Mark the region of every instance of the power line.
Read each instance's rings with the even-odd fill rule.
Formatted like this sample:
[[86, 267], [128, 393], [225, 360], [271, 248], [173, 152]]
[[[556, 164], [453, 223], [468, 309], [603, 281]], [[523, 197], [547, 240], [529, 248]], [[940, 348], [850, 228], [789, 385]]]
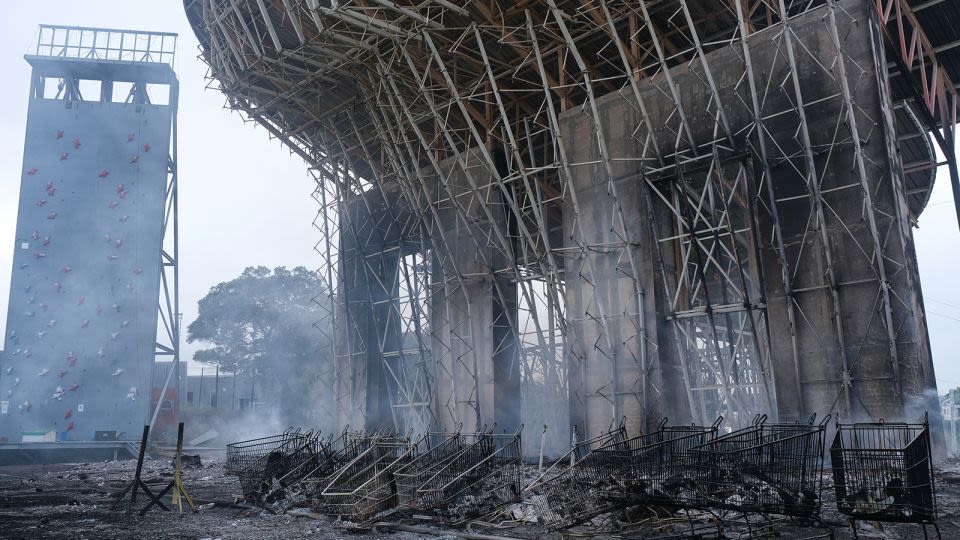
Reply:
[[929, 310], [928, 309], [926, 313], [936, 315], [941, 317], [955, 321], [960, 322], [960, 318], [955, 317], [937, 312]]
[[951, 307], [958, 309], [960, 309], [960, 305], [955, 304], [948, 302], [925, 296], [925, 300], [933, 302]]

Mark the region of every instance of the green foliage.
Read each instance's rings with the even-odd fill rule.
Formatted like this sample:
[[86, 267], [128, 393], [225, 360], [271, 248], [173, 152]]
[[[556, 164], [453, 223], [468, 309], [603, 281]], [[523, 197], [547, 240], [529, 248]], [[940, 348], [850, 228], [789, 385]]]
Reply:
[[260, 266], [246, 268], [238, 278], [215, 285], [199, 303], [199, 317], [188, 326], [187, 342], [204, 342], [211, 346], [195, 353], [194, 360], [214, 365], [232, 373], [250, 373], [257, 377], [261, 395], [268, 399], [276, 397], [305, 398], [330, 357], [330, 332], [313, 326], [325, 318], [328, 298], [317, 274], [303, 267], [292, 268], [279, 267], [272, 269]]

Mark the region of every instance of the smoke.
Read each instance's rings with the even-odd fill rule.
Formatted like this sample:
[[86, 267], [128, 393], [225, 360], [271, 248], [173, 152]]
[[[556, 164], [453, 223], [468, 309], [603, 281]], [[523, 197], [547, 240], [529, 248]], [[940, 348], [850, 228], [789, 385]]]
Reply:
[[272, 435], [294, 426], [310, 429], [334, 430], [332, 326], [329, 298], [317, 274], [302, 267], [269, 269], [263, 266], [246, 268], [238, 278], [217, 285], [199, 302], [198, 318], [189, 325], [188, 342], [200, 341], [212, 346], [196, 352], [193, 359], [217, 366], [236, 375], [236, 391], [231, 390], [232, 407], [247, 409], [243, 414], [231, 414], [224, 421], [225, 435], [233, 438]]
[[926, 418], [932, 425], [936, 422], [942, 421], [938, 394], [936, 388], [927, 388], [921, 394], [908, 397], [905, 401], [902, 421], [915, 423], [922, 421]]
[[522, 436], [523, 454], [525, 458], [538, 458], [542, 448], [544, 459], [557, 459], [570, 450], [571, 442], [568, 399], [566, 392], [558, 392], [555, 385], [549, 385], [530, 380], [523, 380], [522, 420], [525, 426]]

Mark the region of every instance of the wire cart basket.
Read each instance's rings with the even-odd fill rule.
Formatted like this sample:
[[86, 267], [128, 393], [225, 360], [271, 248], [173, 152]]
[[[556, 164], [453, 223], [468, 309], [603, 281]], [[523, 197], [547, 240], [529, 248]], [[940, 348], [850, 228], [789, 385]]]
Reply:
[[808, 423], [783, 423], [765, 424], [766, 416], [758, 417], [752, 426], [723, 435], [691, 449], [686, 460], [692, 467], [693, 498], [684, 503], [693, 506], [731, 510], [746, 513], [777, 514], [818, 520], [822, 504], [822, 474], [826, 425], [829, 420], [829, 415], [818, 425], [813, 417]]
[[926, 524], [934, 525], [938, 535], [936, 498], [929, 427], [925, 417], [922, 424], [890, 423], [873, 423], [837, 424], [837, 431], [830, 449], [833, 477], [839, 511], [848, 516], [856, 534], [856, 520], [865, 520], [922, 524], [926, 535]]
[[[316, 458], [304, 461], [291, 469], [274, 483], [274, 490], [261, 497], [265, 507], [275, 513], [279, 514], [317, 497], [329, 478], [356, 455], [358, 447], [355, 443], [358, 434], [351, 433], [346, 428], [337, 438], [329, 437], [325, 439], [318, 438]], [[316, 486], [321, 486], [319, 491]]]
[[227, 458], [224, 466], [226, 474], [239, 477], [244, 498], [248, 501], [275, 511], [282, 510], [271, 506], [287, 497], [287, 488], [299, 482], [314, 468], [320, 455], [320, 448], [318, 442], [319, 432], [292, 430], [287, 430], [284, 434], [234, 443], [227, 444]]
[[419, 453], [411, 462], [400, 469], [395, 474], [398, 491], [398, 501], [400, 506], [417, 509], [426, 509], [425, 501], [422, 494], [419, 490], [434, 476], [462, 454], [467, 445], [466, 441], [475, 439], [478, 434], [466, 435], [459, 433], [429, 432], [422, 441], [425, 450]]
[[347, 452], [355, 452], [355, 456], [332, 475], [327, 484], [320, 492], [318, 510], [329, 515], [347, 517], [362, 522], [394, 508], [398, 505], [398, 487], [394, 473], [411, 462], [415, 457], [416, 445], [407, 437], [375, 435], [371, 437], [363, 436], [350, 441]]
[[589, 468], [597, 485], [602, 486], [602, 497], [617, 505], [654, 504], [670, 506], [681, 506], [690, 502], [694, 495], [694, 487], [687, 457], [692, 449], [715, 440], [722, 420], [722, 416], [709, 426], [691, 425], [668, 426], [666, 417], [654, 432], [622, 441], [608, 444], [594, 452], [594, 459]]
[[[540, 522], [550, 532], [567, 528], [583, 523], [611, 509], [611, 503], [599, 499], [593, 475], [588, 471], [595, 449], [610, 444], [622, 443], [627, 440], [626, 428], [622, 425], [613, 430], [579, 442], [524, 490], [526, 499], [533, 505]], [[566, 463], [572, 456], [576, 461], [565, 469], [560, 464]]]
[[423, 508], [433, 509], [437, 513], [456, 520], [484, 514], [504, 504], [519, 501], [522, 493], [521, 425], [514, 434], [503, 433], [481, 432], [465, 436], [464, 446], [462, 450], [448, 457], [443, 464], [416, 491]]
[[249, 440], [226, 444], [226, 458], [223, 471], [228, 475], [238, 476], [265, 456], [276, 450], [282, 451], [308, 435], [298, 429], [291, 428], [281, 434]]

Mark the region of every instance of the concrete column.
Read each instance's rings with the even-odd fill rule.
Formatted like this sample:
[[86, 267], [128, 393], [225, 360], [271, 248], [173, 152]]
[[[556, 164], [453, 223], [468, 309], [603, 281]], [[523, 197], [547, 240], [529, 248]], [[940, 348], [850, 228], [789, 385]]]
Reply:
[[[506, 254], [497, 236], [508, 237], [508, 216], [499, 191], [491, 185], [495, 178], [477, 151], [464, 152], [465, 167], [452, 158], [442, 163], [446, 175], [434, 196], [442, 223], [434, 224], [434, 233], [438, 238], [441, 226], [447, 242], [434, 257], [434, 294], [431, 313], [434, 355], [436, 366], [434, 382], [437, 402], [434, 408], [441, 429], [452, 429], [461, 422], [465, 431], [473, 431], [497, 423], [497, 431], [515, 429], [520, 423], [520, 376], [514, 327], [517, 314], [517, 286], [511, 278], [511, 254]], [[485, 205], [495, 217], [492, 221], [484, 209]]]
[[676, 422], [686, 422], [691, 416], [677, 365], [664, 370], [663, 359], [673, 359], [668, 349], [672, 346], [673, 332], [662, 336], [657, 307], [663, 300], [651, 238], [650, 216], [638, 176], [639, 161], [621, 161], [637, 157], [642, 151], [635, 139], [624, 135], [634, 129], [638, 118], [620, 102], [605, 100], [599, 107], [614, 176], [611, 190], [593, 121], [577, 110], [561, 116], [561, 130], [568, 158], [573, 164], [563, 219], [567, 253], [565, 269], [568, 336], [567, 362], [570, 385], [571, 421], [581, 435], [596, 436], [625, 417], [629, 433], [644, 432], [666, 415]]

